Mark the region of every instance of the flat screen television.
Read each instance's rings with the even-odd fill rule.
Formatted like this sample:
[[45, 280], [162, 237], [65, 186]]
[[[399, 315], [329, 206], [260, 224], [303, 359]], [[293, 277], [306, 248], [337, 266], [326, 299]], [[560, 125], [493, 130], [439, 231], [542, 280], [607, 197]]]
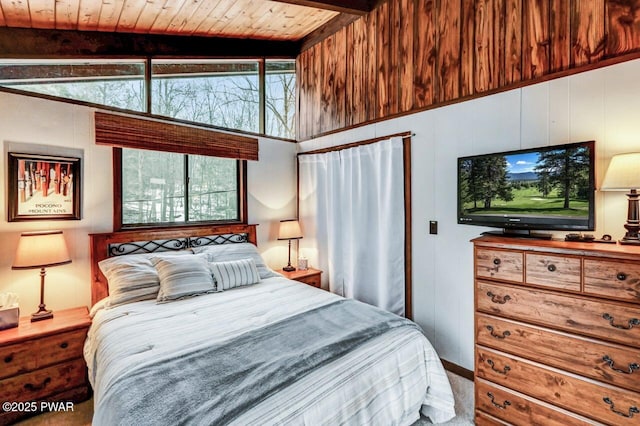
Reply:
[[551, 237], [547, 234], [534, 234], [533, 230], [589, 231], [594, 229], [595, 222], [594, 203], [595, 181], [595, 141], [575, 143], [458, 158], [458, 223], [501, 228], [504, 235]]

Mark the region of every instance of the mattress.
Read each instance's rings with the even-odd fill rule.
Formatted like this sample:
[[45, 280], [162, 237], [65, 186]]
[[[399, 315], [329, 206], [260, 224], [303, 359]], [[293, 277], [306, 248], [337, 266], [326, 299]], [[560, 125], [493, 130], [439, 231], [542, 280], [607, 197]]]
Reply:
[[[266, 279], [257, 284], [162, 304], [149, 300], [105, 309], [99, 304], [92, 309], [93, 322], [83, 351], [89, 368], [89, 378], [94, 390], [94, 425], [107, 424], [120, 407], [110, 402], [109, 393], [119, 381], [143, 365], [176, 358], [212, 345], [217, 345], [284, 320], [336, 302], [342, 297], [279, 276]], [[435, 423], [446, 421], [454, 416], [454, 400], [446, 374], [434, 349], [422, 333], [414, 328], [397, 328], [371, 339], [338, 359], [324, 364], [270, 396], [253, 405], [227, 423], [239, 425], [301, 424], [314, 425], [360, 424], [365, 425], [410, 425], [418, 419], [421, 412]], [[127, 401], [140, 399], [139, 404], [145, 404], [144, 398], [134, 385], [125, 389]], [[149, 424], [176, 423], [165, 418], [149, 419]], [[180, 403], [169, 395], [164, 395], [167, 404]], [[182, 389], [189, 388], [189, 383], [179, 383]], [[198, 419], [191, 419], [188, 424], [199, 424]]]

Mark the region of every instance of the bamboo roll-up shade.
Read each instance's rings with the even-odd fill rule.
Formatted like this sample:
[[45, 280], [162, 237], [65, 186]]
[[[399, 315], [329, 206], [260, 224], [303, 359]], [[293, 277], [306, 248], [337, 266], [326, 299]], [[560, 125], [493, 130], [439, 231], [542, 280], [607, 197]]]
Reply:
[[205, 128], [185, 125], [154, 119], [95, 111], [95, 132], [96, 144], [136, 149], [141, 149], [189, 154], [203, 155], [246, 160], [258, 160], [258, 139], [221, 132]]

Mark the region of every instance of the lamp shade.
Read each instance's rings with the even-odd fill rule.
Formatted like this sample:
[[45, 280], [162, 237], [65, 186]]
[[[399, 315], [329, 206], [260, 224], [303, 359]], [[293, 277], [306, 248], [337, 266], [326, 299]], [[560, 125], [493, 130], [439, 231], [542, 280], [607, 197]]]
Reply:
[[606, 191], [619, 191], [640, 188], [640, 152], [638, 153], [633, 153], [621, 154], [613, 156], [610, 163], [601, 186], [601, 190]]
[[37, 232], [22, 232], [18, 245], [12, 269], [22, 269], [43, 268], [71, 263], [66, 243], [62, 231], [41, 231]]
[[298, 220], [294, 219], [280, 221], [280, 224], [278, 240], [282, 240], [299, 239], [303, 238], [300, 226]]

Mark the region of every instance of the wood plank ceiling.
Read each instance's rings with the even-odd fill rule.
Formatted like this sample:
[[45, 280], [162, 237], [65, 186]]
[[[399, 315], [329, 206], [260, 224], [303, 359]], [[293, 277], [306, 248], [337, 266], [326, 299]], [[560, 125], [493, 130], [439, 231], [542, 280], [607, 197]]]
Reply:
[[203, 0], [0, 0], [0, 27], [88, 31], [146, 34], [177, 35], [287, 41], [298, 41], [333, 19], [341, 13], [364, 14], [370, 7], [367, 3], [354, 1], [340, 2], [335, 1]]

